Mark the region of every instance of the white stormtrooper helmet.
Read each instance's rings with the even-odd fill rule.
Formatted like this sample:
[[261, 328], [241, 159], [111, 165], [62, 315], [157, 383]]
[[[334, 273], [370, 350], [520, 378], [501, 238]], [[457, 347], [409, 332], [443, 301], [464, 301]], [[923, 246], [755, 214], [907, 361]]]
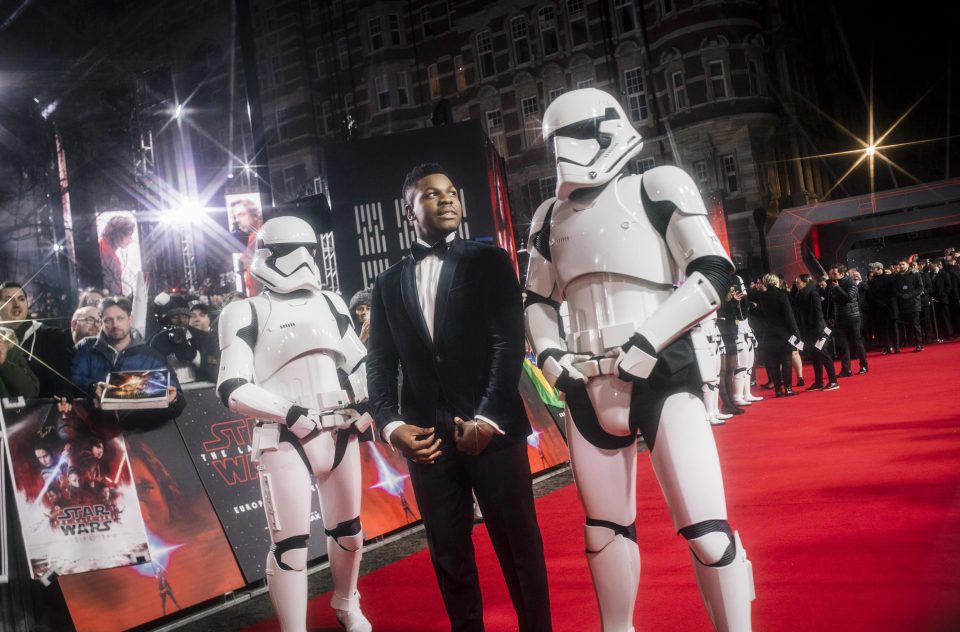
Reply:
[[259, 230], [256, 245], [256, 250], [250, 266], [250, 272], [271, 291], [283, 293], [306, 289], [319, 291], [321, 287], [320, 274], [315, 258], [317, 247], [317, 239], [312, 227], [302, 219], [290, 216], [282, 216], [267, 221]]
[[586, 88], [563, 94], [551, 103], [543, 117], [543, 138], [553, 149], [557, 163], [557, 197], [564, 201], [576, 189], [601, 186], [612, 180], [642, 148], [642, 137], [633, 127], [618, 101], [610, 95], [598, 89]]

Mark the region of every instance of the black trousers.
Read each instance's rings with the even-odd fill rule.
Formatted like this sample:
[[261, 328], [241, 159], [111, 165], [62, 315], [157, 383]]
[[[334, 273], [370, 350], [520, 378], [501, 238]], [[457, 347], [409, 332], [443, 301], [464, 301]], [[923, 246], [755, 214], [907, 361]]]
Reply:
[[476, 496], [511, 597], [521, 632], [549, 632], [551, 625], [547, 579], [541, 535], [536, 517], [526, 442], [498, 437], [476, 458], [457, 451], [451, 435], [438, 427], [443, 455], [432, 465], [409, 462], [412, 484], [424, 523], [432, 562], [453, 632], [478, 632], [483, 630], [482, 601], [471, 535], [474, 519], [472, 491]]
[[773, 381], [774, 388], [778, 390], [783, 386], [789, 388], [792, 383], [791, 379], [792, 365], [792, 353], [793, 347], [785, 342], [773, 342], [771, 341], [759, 348], [765, 349], [764, 356], [764, 363], [769, 379]]
[[899, 331], [896, 318], [888, 312], [885, 312], [881, 315], [875, 315], [874, 320], [876, 327], [878, 342], [882, 349], [900, 349], [900, 344]]
[[867, 368], [866, 352], [860, 330], [860, 324], [859, 320], [853, 321], [838, 321], [833, 332], [834, 341], [836, 341], [841, 362], [841, 372], [851, 372], [851, 347], [853, 347], [858, 359], [860, 369]]
[[837, 381], [836, 372], [833, 359], [826, 351], [829, 347], [830, 342], [829, 337], [824, 345], [823, 349], [817, 349], [815, 345], [819, 338], [818, 335], [804, 339], [804, 344], [805, 348], [808, 352], [814, 371], [814, 384], [823, 384], [823, 374], [825, 370], [828, 379], [827, 381], [832, 383]]
[[900, 311], [899, 321], [905, 326], [905, 336], [911, 336], [914, 345], [918, 346], [922, 345], [922, 332], [920, 324], [920, 311], [908, 312]]
[[933, 307], [936, 321], [939, 328], [939, 337], [942, 339], [951, 339], [954, 337], [953, 328], [951, 320], [950, 304], [936, 303]]

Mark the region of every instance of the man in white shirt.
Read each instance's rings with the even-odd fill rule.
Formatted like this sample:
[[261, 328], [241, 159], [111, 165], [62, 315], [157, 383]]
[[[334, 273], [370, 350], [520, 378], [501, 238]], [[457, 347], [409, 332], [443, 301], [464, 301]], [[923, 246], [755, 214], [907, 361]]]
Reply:
[[[471, 537], [474, 491], [490, 534], [517, 614], [520, 631], [550, 630], [550, 612], [542, 544], [534, 507], [526, 439], [531, 430], [517, 389], [524, 355], [521, 295], [514, 268], [505, 250], [457, 238], [462, 212], [458, 190], [439, 164], [423, 164], [410, 171], [402, 188], [405, 211], [419, 238], [408, 256], [381, 274], [373, 287], [367, 370], [371, 407], [382, 437], [409, 459], [412, 484], [424, 521], [435, 572], [453, 630], [483, 631], [482, 605]], [[398, 392], [398, 378], [402, 371], [402, 393]]]

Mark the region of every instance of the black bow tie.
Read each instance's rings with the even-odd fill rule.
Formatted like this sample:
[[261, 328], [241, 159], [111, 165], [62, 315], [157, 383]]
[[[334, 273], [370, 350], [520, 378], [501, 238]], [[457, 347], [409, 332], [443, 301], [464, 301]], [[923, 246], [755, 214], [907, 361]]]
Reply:
[[443, 259], [449, 248], [449, 243], [444, 238], [429, 248], [418, 242], [413, 243], [411, 247], [411, 253], [415, 261], [419, 262], [429, 255], [434, 255]]

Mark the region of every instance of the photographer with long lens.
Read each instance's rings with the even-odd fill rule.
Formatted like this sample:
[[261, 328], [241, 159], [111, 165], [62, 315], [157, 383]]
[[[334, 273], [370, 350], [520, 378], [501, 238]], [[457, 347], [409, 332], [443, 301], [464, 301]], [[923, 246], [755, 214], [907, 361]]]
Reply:
[[154, 303], [160, 313], [162, 328], [150, 337], [149, 346], [164, 355], [182, 385], [202, 379], [198, 371], [201, 367], [203, 355], [202, 351], [207, 334], [199, 329], [189, 326], [190, 312], [187, 301], [181, 296], [162, 293], [156, 297]]

